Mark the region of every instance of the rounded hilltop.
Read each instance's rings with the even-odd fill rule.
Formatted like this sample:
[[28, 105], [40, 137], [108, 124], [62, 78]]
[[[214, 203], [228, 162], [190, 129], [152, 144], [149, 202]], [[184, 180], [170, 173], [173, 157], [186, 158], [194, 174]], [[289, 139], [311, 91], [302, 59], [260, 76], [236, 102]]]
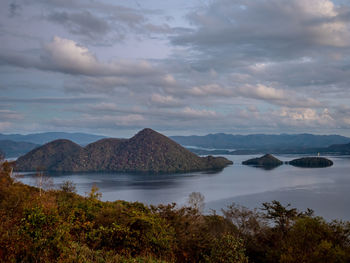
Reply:
[[200, 157], [186, 149], [177, 143], [165, 136], [149, 128], [145, 128], [129, 139], [118, 139], [112, 138], [102, 139], [86, 146], [82, 147], [68, 140], [58, 140], [46, 144], [31, 151], [17, 160], [17, 170], [22, 171], [35, 171], [38, 167], [50, 171], [75, 172], [97, 172], [101, 171], [118, 172], [149, 172], [162, 173], [185, 172], [206, 170], [221, 169], [233, 163], [224, 157]]

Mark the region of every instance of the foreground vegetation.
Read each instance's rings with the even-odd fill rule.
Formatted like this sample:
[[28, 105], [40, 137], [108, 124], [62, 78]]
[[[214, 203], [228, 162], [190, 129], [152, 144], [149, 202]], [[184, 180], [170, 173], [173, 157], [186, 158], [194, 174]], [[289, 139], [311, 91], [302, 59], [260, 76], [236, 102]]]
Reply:
[[350, 262], [350, 222], [327, 222], [320, 217], [314, 216], [311, 210], [300, 212], [288, 206], [283, 206], [278, 202], [264, 203], [260, 210], [250, 210], [233, 204], [223, 211], [223, 217], [214, 213], [205, 216], [201, 213], [203, 197], [198, 193], [192, 195], [188, 207], [179, 207], [174, 204], [154, 206], [147, 206], [141, 203], [132, 203], [123, 201], [103, 202], [99, 200], [101, 196], [95, 186], [85, 198], [76, 194], [74, 185], [69, 182], [64, 183], [59, 190], [42, 190], [42, 184], [37, 188], [28, 186], [15, 181], [11, 176], [11, 166], [5, 162], [0, 173], [0, 262], [7, 262]]

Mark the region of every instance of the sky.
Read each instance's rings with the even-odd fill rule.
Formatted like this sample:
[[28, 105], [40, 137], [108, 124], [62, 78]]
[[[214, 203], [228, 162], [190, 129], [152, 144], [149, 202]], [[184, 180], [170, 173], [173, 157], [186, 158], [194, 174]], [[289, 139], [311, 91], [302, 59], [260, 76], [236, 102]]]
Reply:
[[0, 8], [0, 133], [19, 133], [24, 134], [51, 131], [84, 132], [120, 137], [130, 136], [142, 128], [148, 127], [169, 135], [207, 134], [220, 132], [238, 134], [267, 133], [271, 134], [288, 133], [339, 134], [350, 137], [350, 1], [332, 0], [142, 0], [1, 0]]

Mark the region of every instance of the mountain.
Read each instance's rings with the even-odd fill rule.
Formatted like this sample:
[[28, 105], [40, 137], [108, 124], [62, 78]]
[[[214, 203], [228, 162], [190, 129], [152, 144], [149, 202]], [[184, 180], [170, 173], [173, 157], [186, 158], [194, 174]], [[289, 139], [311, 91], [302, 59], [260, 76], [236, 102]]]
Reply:
[[0, 150], [4, 155], [6, 158], [10, 158], [17, 157], [26, 153], [39, 146], [39, 145], [33, 143], [27, 142], [19, 142], [8, 140], [0, 140]]
[[350, 154], [350, 143], [346, 144], [338, 144], [332, 145], [322, 150], [322, 152], [330, 153], [345, 154]]
[[54, 140], [61, 139], [65, 139], [73, 141], [78, 144], [83, 145], [85, 145], [91, 143], [100, 139], [105, 138], [104, 136], [90, 134], [82, 133], [77, 133], [55, 132], [47, 132], [45, 133], [38, 133], [25, 135], [17, 134], [0, 134], [0, 140], [8, 140], [20, 142], [28, 142], [41, 145]]
[[242, 135], [237, 135], [219, 133], [215, 134], [210, 134], [203, 136], [172, 136], [171, 138], [182, 145], [216, 149], [242, 149], [246, 150], [251, 149], [255, 150], [260, 149], [267, 151], [267, 149], [277, 149], [281, 150], [284, 149], [307, 148], [327, 147], [333, 144], [343, 144], [350, 143], [350, 138], [337, 135], [322, 135], [302, 134], [290, 135], [292, 134], [269, 135], [262, 134]]
[[283, 148], [277, 148], [279, 147], [271, 148], [252, 149], [230, 150], [219, 149], [215, 150], [210, 150], [194, 148], [187, 148], [192, 152], [199, 155], [242, 155], [259, 154], [263, 152], [269, 152], [275, 154], [307, 154], [314, 155], [319, 153], [323, 155], [350, 155], [350, 143], [346, 144], [337, 144], [326, 147], [318, 148], [295, 147]]
[[17, 170], [22, 171], [33, 171], [38, 168], [50, 171], [79, 172], [113, 171], [116, 172], [184, 172], [217, 169], [221, 169], [233, 162], [221, 157], [199, 157], [181, 146], [167, 137], [159, 133], [147, 128], [139, 132], [133, 137], [129, 139], [103, 139], [82, 147], [68, 140], [57, 140], [46, 144], [34, 150], [19, 158], [16, 162]]

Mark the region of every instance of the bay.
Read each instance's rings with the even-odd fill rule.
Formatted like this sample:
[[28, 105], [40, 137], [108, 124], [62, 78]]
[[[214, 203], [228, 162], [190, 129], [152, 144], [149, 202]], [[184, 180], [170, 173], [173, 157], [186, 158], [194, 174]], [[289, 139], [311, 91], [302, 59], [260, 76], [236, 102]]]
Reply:
[[[107, 201], [121, 200], [142, 202], [148, 204], [165, 204], [174, 202], [180, 205], [185, 205], [191, 192], [201, 192], [205, 198], [207, 212], [215, 209], [219, 214], [221, 209], [234, 202], [250, 208], [256, 208], [261, 207], [262, 202], [269, 202], [276, 199], [285, 205], [289, 203], [294, 207], [304, 210], [308, 208], [315, 210], [316, 215], [322, 216], [328, 220], [337, 219], [350, 220], [350, 210], [347, 206], [350, 202], [350, 156], [328, 156], [334, 163], [333, 167], [323, 168], [300, 168], [289, 165], [283, 165], [271, 170], [266, 170], [259, 168], [240, 165], [242, 161], [259, 155], [227, 155], [226, 157], [235, 163], [221, 171], [213, 173], [207, 172], [197, 172], [182, 174], [138, 174], [116, 173], [88, 173], [48, 174], [53, 180], [55, 189], [59, 187], [63, 182], [69, 180], [74, 182], [80, 195], [86, 195], [95, 183], [102, 194], [102, 200]], [[26, 173], [18, 178], [21, 182], [31, 185], [36, 185], [35, 175]], [[288, 161], [300, 157], [300, 155], [276, 155], [281, 161]]]

